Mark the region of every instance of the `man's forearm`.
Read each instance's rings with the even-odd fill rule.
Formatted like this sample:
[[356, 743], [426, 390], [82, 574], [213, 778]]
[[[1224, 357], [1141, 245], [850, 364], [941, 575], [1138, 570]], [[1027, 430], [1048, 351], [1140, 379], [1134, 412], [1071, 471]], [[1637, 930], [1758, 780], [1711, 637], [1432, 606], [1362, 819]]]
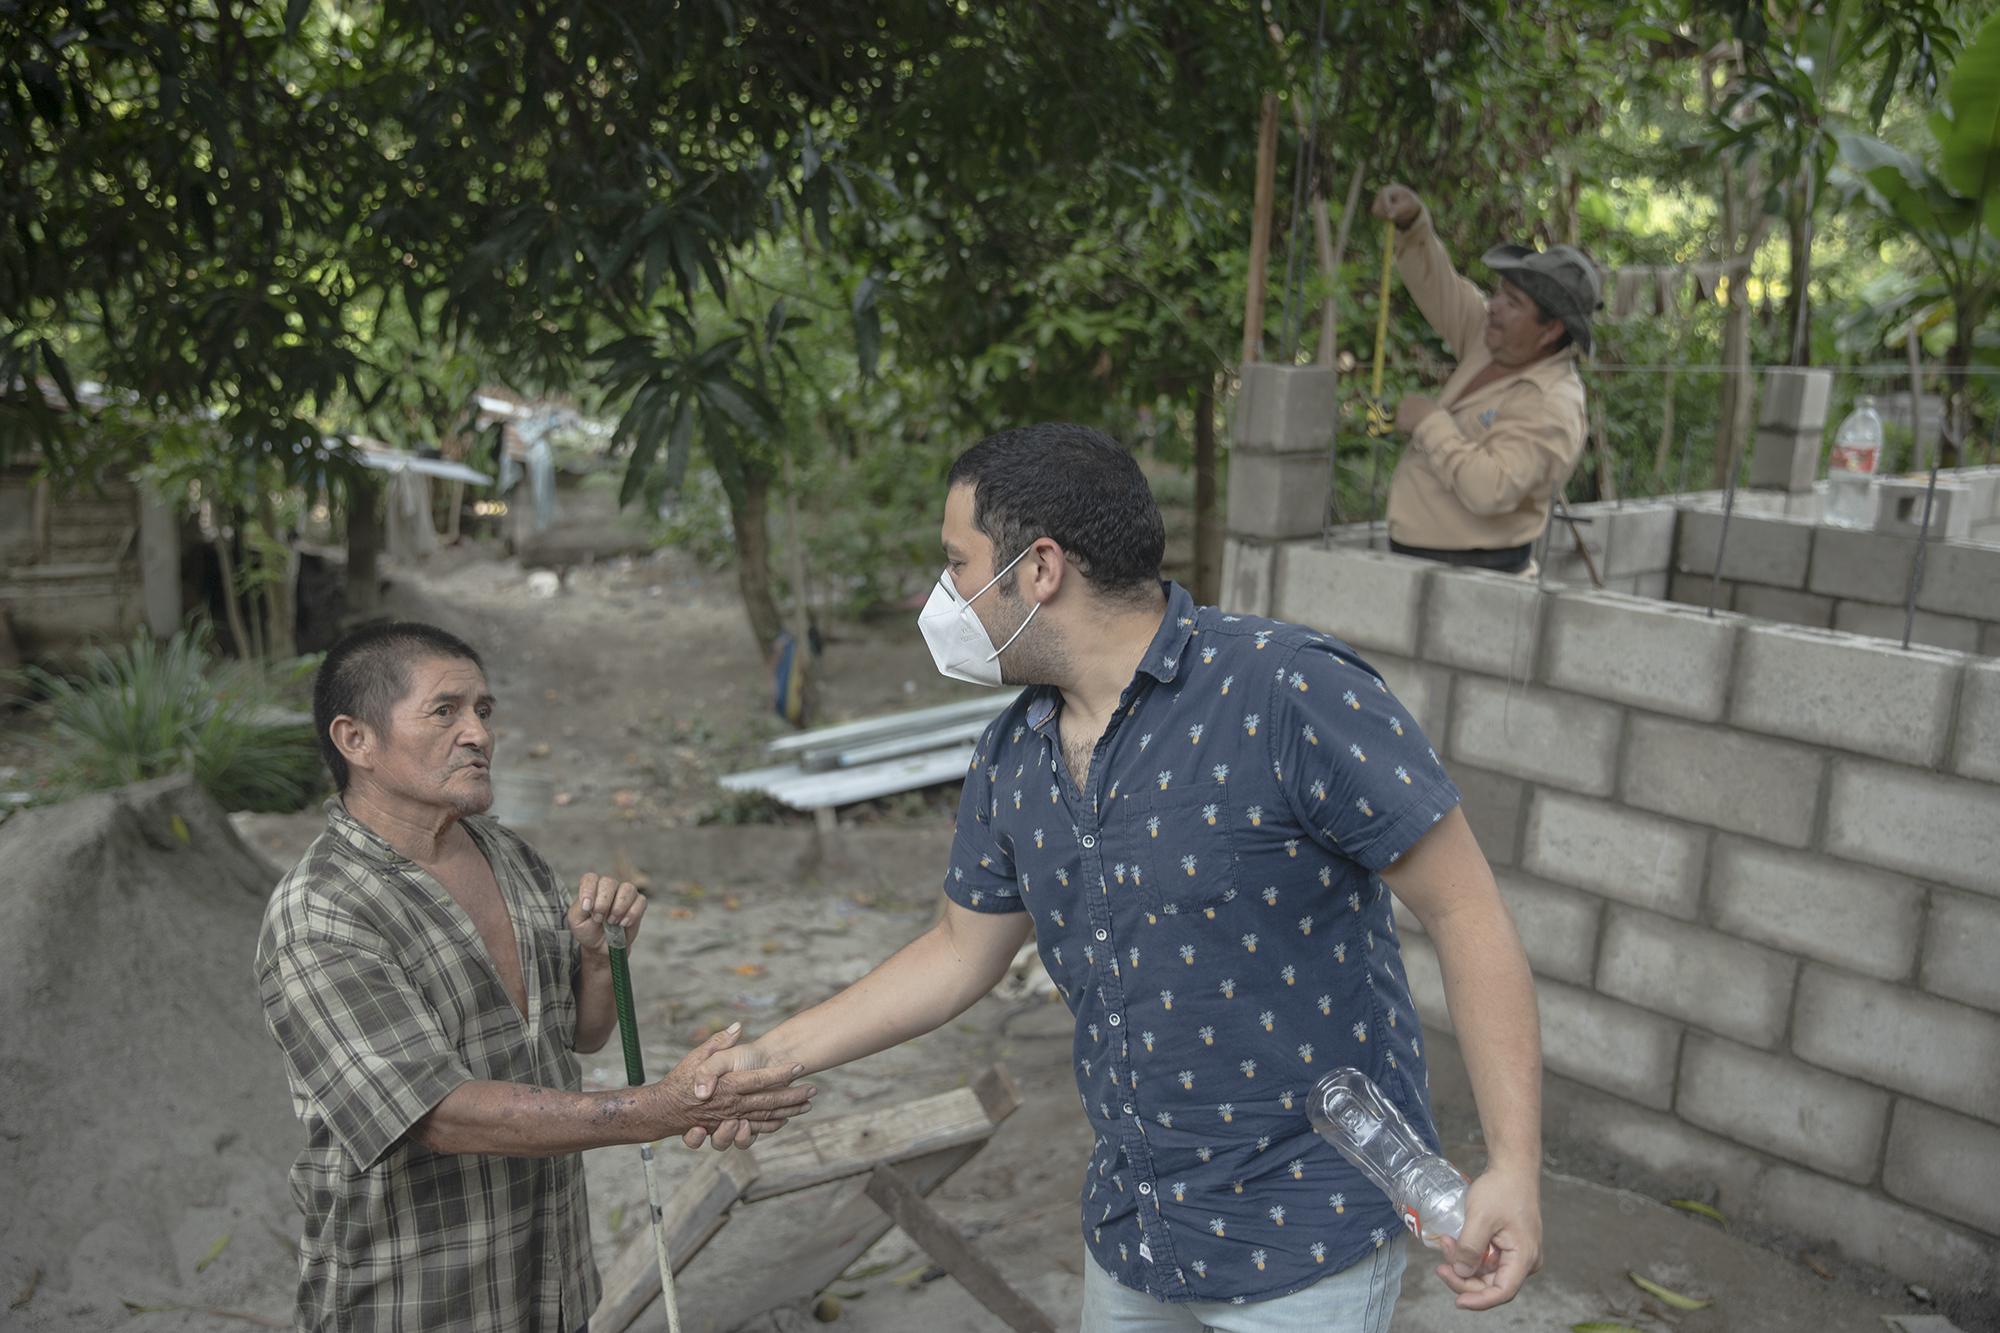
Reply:
[[557, 1156], [610, 1145], [649, 1141], [685, 1131], [691, 1124], [666, 1123], [672, 1118], [647, 1113], [634, 1090], [583, 1093], [508, 1082], [475, 1080], [459, 1085], [410, 1129], [413, 1140], [438, 1153], [479, 1153], [509, 1156]]
[[1475, 900], [1440, 915], [1428, 926], [1439, 956], [1449, 1010], [1474, 1093], [1492, 1165], [1540, 1171], [1541, 1057], [1537, 1008], [1532, 976], [1511, 920], [1496, 895], [1489, 899]]

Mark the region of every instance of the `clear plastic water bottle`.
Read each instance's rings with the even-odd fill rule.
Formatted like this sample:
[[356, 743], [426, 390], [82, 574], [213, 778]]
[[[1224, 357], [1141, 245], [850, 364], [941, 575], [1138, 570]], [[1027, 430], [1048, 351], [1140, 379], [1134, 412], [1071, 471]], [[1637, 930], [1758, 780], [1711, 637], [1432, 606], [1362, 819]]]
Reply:
[[1823, 516], [1827, 524], [1856, 528], [1870, 528], [1874, 518], [1871, 486], [1879, 461], [1884, 439], [1883, 425], [1872, 396], [1859, 395], [1854, 410], [1841, 422], [1829, 455], [1829, 488]]
[[1438, 1249], [1446, 1236], [1456, 1240], [1464, 1228], [1467, 1179], [1448, 1160], [1428, 1149], [1401, 1112], [1364, 1072], [1351, 1067], [1334, 1070], [1315, 1085], [1306, 1108], [1314, 1129], [1390, 1198], [1408, 1229], [1426, 1245]]

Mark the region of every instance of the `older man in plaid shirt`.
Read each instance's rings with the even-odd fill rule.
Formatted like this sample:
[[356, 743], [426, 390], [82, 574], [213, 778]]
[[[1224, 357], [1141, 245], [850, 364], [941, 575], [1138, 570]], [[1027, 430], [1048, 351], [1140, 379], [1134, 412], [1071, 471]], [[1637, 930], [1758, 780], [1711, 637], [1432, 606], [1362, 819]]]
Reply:
[[797, 1067], [708, 1079], [700, 1065], [735, 1040], [735, 1028], [701, 1045], [662, 1081], [635, 1089], [583, 1094], [576, 1054], [599, 1050], [617, 1025], [604, 926], [639, 928], [646, 902], [631, 883], [586, 873], [571, 901], [545, 862], [520, 838], [490, 818], [493, 702], [475, 651], [434, 626], [402, 622], [359, 629], [331, 650], [315, 682], [315, 728], [341, 795], [327, 805], [328, 827], [271, 897], [257, 951], [256, 968], [268, 1025], [284, 1053], [293, 1104], [309, 1135], [290, 1179], [305, 1220], [295, 1326], [301, 1330], [576, 1331], [601, 1296], [590, 1248], [581, 1149], [659, 1139], [749, 1115], [767, 1133], [807, 1108], [813, 1088], [789, 1086]]

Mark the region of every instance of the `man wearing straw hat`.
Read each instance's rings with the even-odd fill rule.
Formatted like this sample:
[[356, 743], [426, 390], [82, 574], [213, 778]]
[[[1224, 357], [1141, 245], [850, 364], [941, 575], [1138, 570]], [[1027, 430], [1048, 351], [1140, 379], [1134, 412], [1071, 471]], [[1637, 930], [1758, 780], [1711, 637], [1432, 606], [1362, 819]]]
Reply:
[[1599, 276], [1588, 256], [1566, 244], [1539, 251], [1520, 245], [1498, 245], [1483, 257], [1500, 282], [1490, 299], [1455, 270], [1418, 195], [1393, 183], [1377, 194], [1372, 213], [1394, 224], [1397, 270], [1423, 315], [1460, 360], [1438, 397], [1407, 394], [1396, 409], [1395, 428], [1409, 441], [1391, 477], [1387, 517], [1392, 551], [1411, 556], [1511, 573], [1532, 573], [1532, 547], [1547, 527], [1553, 496], [1582, 455], [1586, 428], [1585, 395], [1576, 362], [1592, 348], [1591, 316], [1601, 305]]

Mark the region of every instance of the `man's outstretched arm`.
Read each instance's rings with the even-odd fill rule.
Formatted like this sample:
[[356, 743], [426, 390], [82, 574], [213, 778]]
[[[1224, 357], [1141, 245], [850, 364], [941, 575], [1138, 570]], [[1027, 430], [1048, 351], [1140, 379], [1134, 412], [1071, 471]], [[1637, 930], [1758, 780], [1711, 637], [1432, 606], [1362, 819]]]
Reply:
[[[785, 1021], [756, 1041], [716, 1053], [705, 1066], [711, 1075], [773, 1066], [798, 1067], [809, 1073], [843, 1064], [889, 1048], [940, 1027], [968, 1009], [998, 983], [1032, 928], [1027, 912], [985, 913], [972, 911], [946, 899], [941, 919], [922, 935], [832, 998]], [[750, 1143], [754, 1127], [735, 1121], [714, 1130], [713, 1141], [717, 1148]], [[710, 1135], [698, 1126], [683, 1136], [689, 1147], [698, 1146]]]

